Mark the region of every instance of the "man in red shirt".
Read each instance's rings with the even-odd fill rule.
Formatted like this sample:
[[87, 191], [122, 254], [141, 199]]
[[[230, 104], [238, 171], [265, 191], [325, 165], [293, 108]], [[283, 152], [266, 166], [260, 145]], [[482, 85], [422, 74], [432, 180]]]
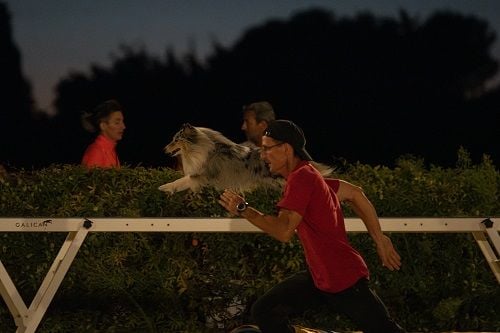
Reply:
[[242, 197], [233, 191], [227, 190], [220, 196], [220, 204], [231, 213], [245, 218], [271, 236], [283, 242], [289, 242], [296, 233], [302, 244], [308, 268], [281, 282], [256, 301], [252, 307], [252, 316], [264, 333], [276, 333], [295, 332], [288, 320], [289, 315], [303, 312], [319, 302], [326, 304], [333, 310], [344, 313], [350, 317], [363, 332], [383, 333], [406, 332], [390, 316], [382, 302], [368, 286], [369, 271], [361, 255], [348, 242], [340, 201], [348, 201], [356, 213], [364, 222], [370, 235], [374, 241], [383, 266], [391, 270], [399, 270], [401, 261], [389, 238], [382, 233], [375, 209], [360, 188], [345, 181], [334, 179], [324, 179], [316, 169], [308, 162], [313, 160], [305, 149], [305, 138], [301, 129], [291, 121], [277, 120], [269, 123], [267, 130], [262, 139], [261, 156], [268, 164], [271, 172], [285, 178], [286, 182], [282, 198], [278, 203], [279, 212], [277, 216], [266, 215], [249, 206]]

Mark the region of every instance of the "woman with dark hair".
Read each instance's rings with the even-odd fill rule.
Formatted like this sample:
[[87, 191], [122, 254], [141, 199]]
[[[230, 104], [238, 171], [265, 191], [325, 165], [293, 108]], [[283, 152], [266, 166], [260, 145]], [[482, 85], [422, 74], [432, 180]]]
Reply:
[[107, 100], [96, 107], [92, 113], [86, 113], [82, 118], [83, 127], [88, 131], [93, 133], [97, 132], [99, 133], [94, 142], [87, 147], [82, 159], [82, 164], [88, 168], [95, 167], [107, 168], [120, 167], [120, 162], [116, 150], [116, 143], [121, 140], [125, 129], [124, 118], [121, 105], [115, 100]]

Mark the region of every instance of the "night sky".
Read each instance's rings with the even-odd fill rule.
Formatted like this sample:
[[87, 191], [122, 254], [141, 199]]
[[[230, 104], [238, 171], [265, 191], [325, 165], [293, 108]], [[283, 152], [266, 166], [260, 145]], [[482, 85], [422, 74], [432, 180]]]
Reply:
[[[63, 1], [57, 0], [6, 0], [12, 16], [13, 38], [21, 53], [23, 72], [33, 86], [33, 93], [38, 107], [49, 111], [54, 97], [53, 91], [55, 84], [72, 71], [88, 72], [91, 64], [110, 65], [113, 54], [120, 55], [120, 45], [143, 47], [149, 54], [161, 57], [171, 47], [179, 57], [193, 48], [201, 61], [212, 52], [212, 43], [216, 41], [229, 48], [249, 27], [259, 25], [271, 19], [288, 19], [294, 12], [316, 7], [332, 10], [337, 17], [352, 16], [361, 11], [369, 11], [378, 16], [397, 17], [399, 9], [405, 9], [410, 15], [423, 21], [436, 10], [451, 10], [466, 15], [471, 14], [488, 22], [497, 35], [500, 30], [500, 1], [496, 0], [413, 0], [398, 1], [382, 0], [338, 0], [334, 1], [292, 0], [275, 1], [261, 0], [233, 0], [229, 1], [217, 0], [206, 1], [196, 0], [108, 0], [104, 1], [80, 0]], [[500, 43], [497, 39], [493, 52], [495, 58], [500, 59]]]

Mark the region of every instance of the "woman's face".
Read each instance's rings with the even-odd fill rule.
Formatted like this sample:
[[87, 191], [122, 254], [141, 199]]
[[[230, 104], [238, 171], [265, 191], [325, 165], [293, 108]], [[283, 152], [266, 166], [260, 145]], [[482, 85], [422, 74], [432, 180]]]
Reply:
[[123, 115], [121, 111], [115, 111], [110, 114], [108, 118], [100, 123], [101, 133], [110, 139], [114, 141], [118, 141], [122, 139], [123, 134], [126, 127], [124, 123], [124, 119]]

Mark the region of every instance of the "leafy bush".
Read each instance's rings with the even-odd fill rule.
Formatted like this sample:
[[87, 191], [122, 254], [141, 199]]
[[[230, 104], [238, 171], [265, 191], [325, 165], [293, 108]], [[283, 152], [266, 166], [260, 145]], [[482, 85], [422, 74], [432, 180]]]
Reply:
[[[261, 233], [239, 234], [209, 233], [91, 233], [87, 238], [39, 327], [39, 332], [225, 332], [231, 327], [249, 321], [248, 307], [258, 296], [281, 279], [305, 267], [300, 245], [297, 241], [282, 244]], [[381, 267], [371, 239], [364, 234], [350, 234], [350, 240], [366, 259], [371, 270], [372, 285], [398, 321], [410, 331], [462, 330], [495, 331], [500, 329], [500, 292], [496, 281], [473, 238], [463, 234], [412, 234], [394, 233], [390, 236], [403, 259], [403, 269], [398, 272], [390, 272]], [[123, 167], [119, 170], [87, 170], [78, 166], [55, 165], [45, 169], [33, 171], [19, 170], [0, 181], [0, 217], [223, 217], [227, 214], [217, 203], [219, 192], [208, 187], [198, 194], [180, 193], [168, 196], [157, 190], [158, 186], [181, 176], [173, 170]], [[431, 217], [500, 216], [499, 189], [500, 175], [486, 156], [480, 164], [473, 165], [466, 152], [460, 151], [456, 169], [446, 169], [434, 166], [426, 167], [422, 161], [410, 158], [401, 159], [393, 170], [382, 166], [350, 165], [337, 176], [362, 186], [382, 217]], [[60, 233], [2, 233], [0, 237], [0, 256], [25, 300], [31, 301], [66, 236]], [[348, 319], [319, 309], [295, 320], [305, 325], [331, 327], [337, 330], [355, 329]], [[267, 213], [272, 213], [280, 193], [259, 189], [246, 195], [253, 206]], [[12, 332], [16, 328], [6, 306], [0, 303], [0, 332]], [[345, 215], [352, 215], [347, 206]]]

